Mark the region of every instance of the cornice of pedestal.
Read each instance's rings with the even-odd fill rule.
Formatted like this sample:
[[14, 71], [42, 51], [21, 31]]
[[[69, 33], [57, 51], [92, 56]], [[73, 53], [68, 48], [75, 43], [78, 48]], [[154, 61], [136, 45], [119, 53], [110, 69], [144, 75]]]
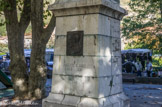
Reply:
[[123, 18], [127, 13], [127, 11], [125, 9], [121, 8], [119, 4], [113, 0], [55, 0], [57, 1], [53, 4], [49, 6], [49, 10], [53, 11], [56, 17], [68, 16], [79, 15], [96, 14], [102, 14], [116, 19], [120, 19], [119, 20]]

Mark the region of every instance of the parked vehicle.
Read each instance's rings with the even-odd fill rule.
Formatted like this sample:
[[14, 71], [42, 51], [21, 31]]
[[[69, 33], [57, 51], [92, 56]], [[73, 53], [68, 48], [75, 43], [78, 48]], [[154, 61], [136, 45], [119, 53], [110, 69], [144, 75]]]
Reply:
[[[45, 59], [47, 68], [47, 77], [50, 77], [48, 78], [52, 77], [53, 65], [54, 51], [54, 49], [46, 49]], [[30, 67], [30, 59], [31, 53], [31, 49], [25, 49], [24, 52], [27, 64], [28, 67]], [[29, 69], [29, 71], [30, 71], [30, 70]]]
[[[46, 49], [45, 62], [46, 60], [47, 70], [47, 76], [50, 77], [51, 77], [53, 69], [53, 61], [54, 53], [54, 49]], [[2, 60], [1, 56], [0, 58], [0, 62], [1, 60], [0, 66], [3, 71], [7, 74], [9, 75], [10, 73], [8, 69], [10, 62], [10, 54], [8, 53], [6, 53], [5, 58], [5, 60]], [[31, 53], [31, 49], [24, 49], [24, 53], [28, 69], [29, 73], [30, 71], [30, 61]]]

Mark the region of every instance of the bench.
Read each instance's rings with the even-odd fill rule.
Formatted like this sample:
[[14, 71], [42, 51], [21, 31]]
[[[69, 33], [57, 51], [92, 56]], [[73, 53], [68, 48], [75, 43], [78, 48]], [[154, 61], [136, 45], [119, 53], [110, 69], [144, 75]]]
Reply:
[[129, 73], [122, 73], [123, 78], [123, 82], [128, 82], [132, 81], [134, 85], [135, 81], [136, 83], [137, 74]]

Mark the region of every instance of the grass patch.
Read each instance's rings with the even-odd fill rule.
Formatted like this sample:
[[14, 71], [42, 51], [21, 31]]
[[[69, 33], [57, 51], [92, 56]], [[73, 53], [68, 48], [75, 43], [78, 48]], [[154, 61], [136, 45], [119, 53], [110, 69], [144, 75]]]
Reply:
[[0, 55], [5, 55], [5, 53], [0, 53]]

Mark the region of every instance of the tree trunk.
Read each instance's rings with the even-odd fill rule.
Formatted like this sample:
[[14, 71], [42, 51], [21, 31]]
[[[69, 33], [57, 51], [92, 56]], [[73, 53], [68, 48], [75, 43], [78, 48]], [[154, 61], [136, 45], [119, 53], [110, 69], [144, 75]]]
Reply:
[[30, 70], [29, 87], [29, 92], [31, 97], [37, 99], [38, 99], [42, 98], [45, 92], [45, 86], [46, 78], [45, 55], [45, 50], [46, 44], [42, 42], [43, 24], [43, 0], [31, 0], [31, 15], [32, 33], [32, 46], [31, 59], [30, 64], [31, 62]]
[[31, 59], [29, 83], [29, 90], [30, 96], [34, 99], [41, 99], [45, 94], [45, 86], [47, 75], [46, 71], [45, 57], [45, 53], [46, 45], [54, 29], [55, 25], [55, 18], [54, 16], [52, 17], [50, 22], [47, 28], [45, 30], [43, 27], [43, 0], [31, 0], [31, 15], [32, 33], [32, 46]]
[[[22, 98], [26, 96], [27, 94], [27, 80], [26, 65], [24, 55], [24, 39], [23, 32], [21, 32], [21, 29], [18, 22], [16, 6], [16, 1], [14, 0], [9, 1], [9, 0], [6, 2], [8, 3], [8, 7], [4, 10], [5, 18], [9, 21], [6, 25], [7, 32], [8, 38], [8, 44], [10, 55], [11, 62], [10, 63], [11, 79], [12, 77], [13, 86], [15, 94], [15, 97]], [[7, 9], [9, 7], [12, 9]]]
[[[24, 99], [28, 98], [28, 77], [26, 63], [24, 55], [24, 34], [26, 29], [29, 24], [30, 20], [30, 6], [28, 5], [29, 6], [25, 5], [31, 0], [25, 0], [24, 3], [24, 9], [22, 13], [23, 15], [20, 20], [20, 22], [18, 22], [17, 12], [16, 5], [16, 0], [6, 0], [4, 1], [8, 4], [5, 7], [4, 12], [6, 21], [8, 21], [8, 23], [6, 23], [6, 27], [8, 39], [8, 45], [10, 56], [11, 61], [10, 64], [9, 70], [11, 71], [11, 76], [14, 90], [15, 94], [15, 97], [19, 99]], [[28, 12], [26, 15], [25, 12]]]
[[45, 52], [46, 44], [41, 42], [40, 40], [34, 38], [32, 39], [34, 43], [32, 43], [32, 47], [31, 60], [30, 72], [29, 85], [29, 92], [31, 96], [31, 98], [37, 99], [41, 99], [45, 94], [45, 90], [46, 76], [46, 72], [45, 57]]
[[[10, 63], [10, 69], [9, 69], [11, 72], [11, 76], [13, 84], [14, 91], [15, 93], [15, 97], [22, 99], [26, 97], [27, 95], [28, 85], [27, 87], [28, 76], [26, 71], [27, 69], [24, 55], [24, 51], [23, 34], [19, 33], [19, 27], [15, 25], [12, 27], [7, 25], [8, 37], [8, 44], [10, 55], [11, 62]], [[17, 28], [17, 30], [14, 29]]]

